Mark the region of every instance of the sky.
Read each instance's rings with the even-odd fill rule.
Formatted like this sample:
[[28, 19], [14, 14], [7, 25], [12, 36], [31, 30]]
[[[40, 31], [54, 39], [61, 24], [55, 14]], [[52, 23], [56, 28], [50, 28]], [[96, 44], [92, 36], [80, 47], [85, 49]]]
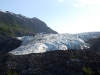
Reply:
[[0, 9], [4, 11], [9, 11], [17, 14], [21, 14], [27, 17], [31, 18], [36, 17], [41, 20], [44, 21], [47, 25], [48, 26], [59, 33], [76, 33], [87, 32], [100, 31], [100, 4], [100, 0], [0, 0]]

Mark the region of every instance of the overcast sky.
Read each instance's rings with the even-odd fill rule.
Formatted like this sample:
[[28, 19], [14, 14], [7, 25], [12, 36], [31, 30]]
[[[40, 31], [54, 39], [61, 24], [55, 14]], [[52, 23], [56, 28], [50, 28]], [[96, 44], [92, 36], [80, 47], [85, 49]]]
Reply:
[[21, 14], [27, 17], [33, 18], [31, 17], [36, 17], [43, 21], [50, 27], [59, 33], [78, 33], [85, 32], [96, 31], [100, 31], [100, 0], [0, 0], [0, 9], [5, 11], [9, 11], [13, 12], [17, 14]]

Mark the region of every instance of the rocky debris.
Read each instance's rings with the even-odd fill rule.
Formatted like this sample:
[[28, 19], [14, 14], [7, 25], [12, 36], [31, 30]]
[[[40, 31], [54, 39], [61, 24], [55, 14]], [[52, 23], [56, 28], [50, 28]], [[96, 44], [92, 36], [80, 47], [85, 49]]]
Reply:
[[19, 74], [20, 75], [84, 75], [83, 71], [82, 70], [82, 69], [84, 66], [88, 68], [88, 67], [91, 68], [94, 73], [94, 75], [98, 75], [98, 74], [97, 70], [100, 69], [100, 55], [99, 55], [95, 52], [91, 51], [79, 50], [81, 51], [74, 50], [70, 50], [62, 51], [64, 50], [60, 51], [59, 50], [57, 51], [50, 51], [43, 53], [32, 54], [26, 55], [17, 55], [5, 54], [1, 54], [0, 57], [0, 75], [2, 75], [6, 74], [7, 71], [10, 70], [13, 72], [15, 72]]

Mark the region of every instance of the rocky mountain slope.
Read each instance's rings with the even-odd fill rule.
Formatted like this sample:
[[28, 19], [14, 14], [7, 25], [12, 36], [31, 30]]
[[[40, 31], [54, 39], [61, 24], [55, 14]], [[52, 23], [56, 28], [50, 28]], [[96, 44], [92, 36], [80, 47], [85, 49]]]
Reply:
[[57, 34], [57, 32], [53, 30], [46, 25], [47, 24], [37, 18], [28, 18], [20, 14], [17, 14], [7, 11], [4, 12], [0, 10], [0, 52], [7, 52], [12, 50], [18, 47], [19, 47], [22, 42], [22, 41], [19, 40], [14, 37], [25, 36], [33, 36], [39, 33], [46, 33], [46, 34], [48, 33]]
[[53, 30], [46, 25], [47, 24], [37, 18], [28, 18], [19, 14], [16, 14], [8, 11], [4, 12], [0, 11], [0, 36], [14, 36], [12, 37], [16, 36], [20, 36], [27, 35], [28, 36], [29, 35], [34, 36], [35, 34], [44, 32], [45, 33], [49, 33], [47, 34], [52, 33], [57, 34], [57, 32]]

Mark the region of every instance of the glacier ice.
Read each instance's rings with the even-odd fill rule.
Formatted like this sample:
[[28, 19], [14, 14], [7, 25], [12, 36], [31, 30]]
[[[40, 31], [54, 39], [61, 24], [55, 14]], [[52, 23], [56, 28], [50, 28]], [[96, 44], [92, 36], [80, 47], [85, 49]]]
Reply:
[[18, 39], [23, 41], [20, 47], [18, 47], [18, 48], [11, 51], [9, 53], [16, 55], [23, 55], [33, 53], [41, 53], [52, 50], [62, 50], [75, 49], [79, 50], [80, 49], [85, 49], [89, 48], [89, 44], [84, 41], [87, 41], [89, 39], [96, 38], [100, 37], [100, 32], [88, 32], [88, 33], [72, 34], [38, 34], [34, 36], [29, 36], [17, 37]]

